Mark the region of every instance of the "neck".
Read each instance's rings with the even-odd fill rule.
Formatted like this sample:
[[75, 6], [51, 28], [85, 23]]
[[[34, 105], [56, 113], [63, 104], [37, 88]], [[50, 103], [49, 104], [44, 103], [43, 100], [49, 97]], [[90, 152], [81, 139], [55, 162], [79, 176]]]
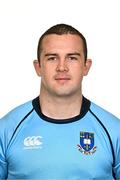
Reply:
[[80, 92], [79, 94], [65, 97], [66, 96], [62, 97], [52, 96], [41, 91], [40, 96], [40, 102], [42, 113], [47, 116], [54, 119], [68, 119], [76, 116], [80, 114], [80, 112], [82, 101], [82, 95]]

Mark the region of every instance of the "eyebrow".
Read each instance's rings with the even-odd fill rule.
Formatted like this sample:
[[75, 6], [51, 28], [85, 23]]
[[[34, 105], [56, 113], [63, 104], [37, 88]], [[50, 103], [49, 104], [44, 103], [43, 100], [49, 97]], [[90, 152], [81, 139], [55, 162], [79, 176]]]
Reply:
[[50, 56], [58, 56], [58, 54], [56, 53], [47, 53], [46, 52], [45, 57]]
[[[71, 55], [81, 56], [81, 54], [77, 52], [72, 52], [74, 53], [67, 53], [67, 56], [73, 56]], [[52, 56], [58, 56], [58, 54], [56, 53], [47, 53], [46, 52], [45, 57]]]
[[73, 52], [75, 53], [69, 53], [66, 55], [70, 56], [74, 55], [79, 56], [81, 56], [81, 54], [77, 52]]

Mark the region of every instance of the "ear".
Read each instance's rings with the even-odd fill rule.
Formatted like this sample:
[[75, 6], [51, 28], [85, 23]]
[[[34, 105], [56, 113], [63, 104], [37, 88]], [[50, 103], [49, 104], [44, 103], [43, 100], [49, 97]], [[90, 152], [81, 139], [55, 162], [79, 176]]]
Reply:
[[88, 73], [90, 69], [92, 64], [92, 60], [91, 59], [87, 59], [85, 63], [84, 70], [84, 75], [85, 77]]
[[41, 76], [41, 71], [40, 64], [38, 60], [34, 60], [33, 63], [34, 67], [36, 72], [39, 77]]

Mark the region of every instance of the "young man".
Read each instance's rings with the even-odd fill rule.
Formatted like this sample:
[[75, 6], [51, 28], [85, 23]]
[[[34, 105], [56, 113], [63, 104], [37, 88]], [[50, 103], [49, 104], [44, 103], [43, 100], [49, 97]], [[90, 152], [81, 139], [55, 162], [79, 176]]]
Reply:
[[91, 66], [91, 60], [87, 58], [87, 47], [85, 38], [80, 32], [71, 26], [64, 24], [58, 24], [47, 30], [41, 37], [38, 44], [38, 60], [34, 60], [34, 65], [37, 75], [41, 77], [41, 83], [40, 96], [16, 108], [10, 112], [0, 120], [0, 179], [40, 179], [44, 180], [82, 179], [104, 179], [108, 180], [116, 178], [120, 180], [120, 121], [111, 114], [87, 99], [82, 94], [82, 78], [87, 75]]

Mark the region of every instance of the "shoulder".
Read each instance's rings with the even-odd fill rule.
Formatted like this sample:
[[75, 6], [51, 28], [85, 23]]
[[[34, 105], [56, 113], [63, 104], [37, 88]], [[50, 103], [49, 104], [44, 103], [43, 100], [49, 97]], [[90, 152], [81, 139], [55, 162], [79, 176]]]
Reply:
[[32, 105], [32, 101], [27, 101], [29, 102], [25, 102], [25, 103], [20, 105], [16, 107], [5, 115], [5, 116], [0, 119], [0, 127], [3, 129], [9, 127], [9, 128], [12, 127], [16, 126], [22, 118], [24, 118], [25, 115], [30, 112], [30, 109], [31, 111], [33, 107]]
[[110, 112], [106, 110], [98, 105], [92, 102], [91, 101], [90, 110], [101, 122], [109, 131], [111, 133], [116, 132], [114, 133], [119, 133], [120, 127], [120, 119], [114, 115]]
[[25, 117], [31, 113], [33, 109], [32, 102], [33, 101], [30, 101], [25, 103], [21, 105], [20, 105], [12, 110], [8, 113], [2, 118], [0, 120], [0, 152], [1, 154], [5, 154], [7, 148], [15, 131], [18, 126], [22, 121], [23, 119], [24, 121]]
[[109, 119], [113, 120], [113, 122], [116, 122], [120, 123], [120, 119], [114, 115], [110, 112], [106, 110], [98, 105], [92, 102], [91, 103], [90, 109], [98, 116], [104, 120], [108, 121], [106, 120]]

